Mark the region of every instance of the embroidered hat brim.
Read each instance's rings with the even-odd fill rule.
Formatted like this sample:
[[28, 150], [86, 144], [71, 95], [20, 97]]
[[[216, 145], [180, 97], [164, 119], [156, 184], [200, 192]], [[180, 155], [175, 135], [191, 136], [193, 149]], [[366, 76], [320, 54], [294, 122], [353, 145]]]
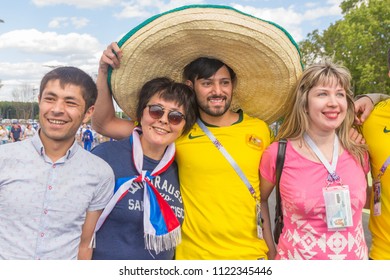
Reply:
[[302, 71], [301, 59], [298, 47], [286, 30], [274, 23], [262, 20], [227, 6], [205, 5], [191, 5], [182, 7], [151, 17], [127, 33], [118, 43], [123, 52], [123, 56], [120, 68], [109, 72], [109, 82], [115, 100], [124, 112], [131, 118], [135, 118], [137, 95], [144, 83], [149, 80], [156, 77], [167, 76], [177, 81], [182, 81], [182, 71], [185, 65], [197, 58], [203, 56], [216, 58], [222, 60], [236, 72], [238, 81], [233, 93], [232, 110], [242, 109], [245, 113], [263, 120], [270, 124], [281, 117], [285, 111], [285, 105]]

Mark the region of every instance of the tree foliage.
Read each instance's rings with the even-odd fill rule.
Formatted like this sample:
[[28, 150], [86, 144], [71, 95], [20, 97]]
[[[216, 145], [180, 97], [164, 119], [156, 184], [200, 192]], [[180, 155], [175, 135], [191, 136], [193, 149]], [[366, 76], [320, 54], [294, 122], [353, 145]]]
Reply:
[[342, 13], [345, 14], [349, 12], [350, 10], [355, 8], [358, 7], [359, 3], [361, 2], [365, 2], [367, 1], [355, 0], [344, 0], [340, 5], [341, 10], [342, 8]]
[[0, 119], [38, 119], [39, 111], [39, 107], [37, 102], [17, 102], [4, 101], [0, 102]]
[[303, 57], [304, 64], [309, 64], [316, 61], [322, 57], [327, 56], [334, 57], [334, 60], [342, 62], [351, 72], [353, 78], [355, 94], [360, 94], [372, 92], [378, 92], [390, 94], [390, 80], [387, 75], [388, 71], [387, 64], [387, 52], [390, 47], [390, 6], [388, 0], [346, 0], [340, 4], [344, 17], [342, 20], [337, 21], [321, 34], [316, 30], [309, 34], [307, 39], [301, 42], [300, 46]]

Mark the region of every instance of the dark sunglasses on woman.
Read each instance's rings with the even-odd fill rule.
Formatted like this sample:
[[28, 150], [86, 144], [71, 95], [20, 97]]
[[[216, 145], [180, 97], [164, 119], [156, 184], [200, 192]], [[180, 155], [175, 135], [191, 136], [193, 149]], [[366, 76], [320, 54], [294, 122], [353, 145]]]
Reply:
[[[151, 104], [153, 105], [147, 105], [147, 106], [149, 109], [149, 115], [154, 119], [158, 119], [162, 118], [165, 113], [165, 108], [160, 105], [156, 104]], [[168, 119], [169, 123], [173, 125], [177, 125], [180, 124], [183, 119], [185, 120], [185, 115], [178, 111], [174, 110], [170, 110], [169, 112], [168, 110]]]

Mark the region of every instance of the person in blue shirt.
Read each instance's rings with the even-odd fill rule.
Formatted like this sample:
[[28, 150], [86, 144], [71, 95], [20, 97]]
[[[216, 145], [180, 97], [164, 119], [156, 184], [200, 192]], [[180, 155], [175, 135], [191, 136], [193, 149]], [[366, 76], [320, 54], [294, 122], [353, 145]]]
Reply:
[[[174, 160], [175, 150], [174, 141], [182, 135], [187, 133], [195, 123], [197, 116], [197, 108], [195, 95], [192, 88], [182, 83], [178, 83], [166, 77], [156, 77], [145, 83], [139, 92], [137, 101], [133, 100], [136, 105], [134, 120], [136, 120], [131, 136], [118, 141], [108, 141], [98, 145], [91, 152], [103, 159], [113, 168], [115, 176], [115, 184], [114, 195], [100, 217], [95, 230], [95, 238], [92, 243], [94, 246], [92, 259], [98, 260], [139, 259], [172, 260], [175, 254], [175, 248], [181, 241], [181, 224], [184, 218], [184, 211], [179, 182], [177, 165]], [[108, 66], [114, 64], [116, 60], [112, 60], [112, 52], [109, 47], [103, 54], [99, 65], [98, 82], [103, 83], [107, 90], [107, 74]], [[117, 47], [116, 55], [122, 57], [121, 52]]]
[[91, 127], [88, 125], [86, 130], [83, 133], [82, 137], [82, 141], [84, 145], [84, 149], [88, 151], [91, 151], [93, 140], [94, 142], [93, 134], [91, 130]]

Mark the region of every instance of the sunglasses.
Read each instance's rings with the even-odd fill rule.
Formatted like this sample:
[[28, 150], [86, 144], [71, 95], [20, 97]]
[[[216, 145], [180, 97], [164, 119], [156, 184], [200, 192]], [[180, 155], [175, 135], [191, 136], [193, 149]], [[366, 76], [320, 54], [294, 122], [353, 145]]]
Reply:
[[[149, 109], [149, 115], [154, 119], [158, 119], [162, 118], [165, 112], [165, 108], [164, 108], [160, 105], [155, 104], [153, 105], [147, 105], [147, 106]], [[168, 119], [169, 123], [173, 125], [177, 125], [180, 124], [183, 119], [185, 120], [185, 115], [178, 111], [173, 110], [168, 112]]]

